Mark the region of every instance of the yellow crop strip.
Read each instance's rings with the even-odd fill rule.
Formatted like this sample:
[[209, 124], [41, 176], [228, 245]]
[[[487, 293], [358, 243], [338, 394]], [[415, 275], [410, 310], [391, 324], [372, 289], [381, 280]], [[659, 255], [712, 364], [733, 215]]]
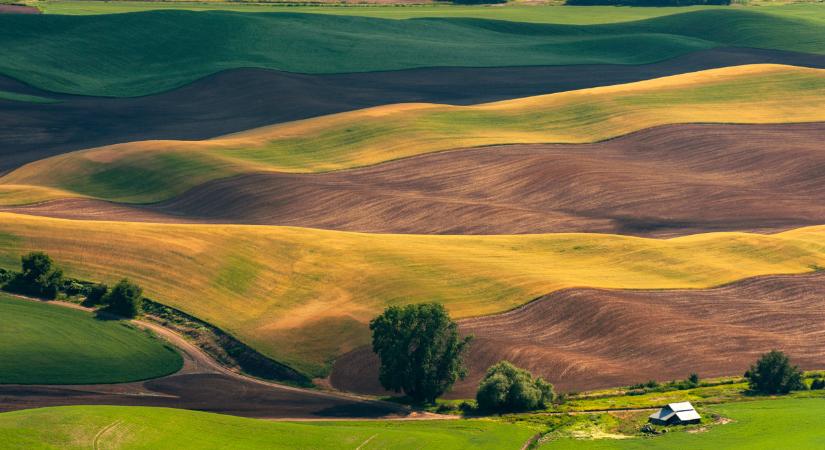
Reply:
[[206, 141], [148, 141], [128, 143], [70, 153], [29, 164], [0, 179], [0, 204], [21, 204], [27, 200], [8, 185], [28, 185], [49, 188], [50, 197], [87, 196], [127, 202], [152, 202], [170, 198], [200, 183], [241, 173], [271, 171], [300, 172], [321, 172], [369, 165], [420, 154], [472, 146], [515, 143], [581, 143], [598, 141], [657, 125], [702, 122], [733, 123], [773, 123], [825, 121], [825, 70], [763, 64], [723, 68], [615, 86], [602, 87], [465, 107], [428, 104], [389, 105], [266, 127]]
[[803, 273], [825, 265], [825, 226], [800, 229], [772, 235], [741, 233], [711, 233], [664, 240], [600, 234], [564, 234], [497, 236], [378, 235], [271, 226], [190, 225], [72, 221], [2, 213], [0, 217], [0, 266], [16, 267], [21, 253], [35, 249], [47, 251], [75, 277], [111, 282], [126, 275], [144, 286], [149, 297], [176, 307], [223, 328], [268, 355], [312, 374], [321, 374], [329, 359], [369, 340], [366, 323], [389, 304], [442, 301], [457, 318], [502, 312], [560, 288], [579, 286], [614, 288], [704, 288], [756, 275]]

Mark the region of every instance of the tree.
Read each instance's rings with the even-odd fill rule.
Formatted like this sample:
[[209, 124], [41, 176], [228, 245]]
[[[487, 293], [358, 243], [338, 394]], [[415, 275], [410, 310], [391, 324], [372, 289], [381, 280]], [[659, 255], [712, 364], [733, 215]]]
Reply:
[[467, 370], [463, 363], [463, 355], [473, 337], [459, 337], [458, 328], [455, 322], [451, 320], [445, 308], [441, 304], [430, 303], [402, 306], [391, 306], [370, 322], [373, 350], [380, 359], [379, 379], [384, 388], [397, 392], [403, 392], [415, 402], [431, 402], [451, 388], [457, 379], [466, 377]]
[[700, 378], [698, 374], [694, 372], [695, 373], [691, 373], [687, 379], [687, 383], [690, 385], [695, 387], [699, 385], [700, 381]]
[[32, 252], [21, 257], [22, 269], [18, 283], [17, 289], [25, 293], [42, 296], [46, 298], [56, 298], [62, 281], [63, 273], [61, 269], [55, 266], [52, 259], [45, 252]]
[[780, 351], [774, 350], [761, 356], [754, 365], [752, 365], [745, 375], [749, 382], [749, 386], [752, 391], [763, 394], [785, 394], [794, 390], [802, 390], [806, 388], [803, 379], [803, 372], [796, 366], [792, 366], [787, 355]]
[[109, 293], [105, 295], [103, 302], [107, 305], [106, 310], [115, 314], [128, 318], [132, 318], [138, 315], [142, 310], [142, 288], [126, 279], [121, 279], [112, 289]]
[[506, 361], [502, 361], [489, 368], [479, 385], [476, 397], [479, 408], [484, 411], [493, 412], [511, 412], [526, 411], [544, 408], [552, 402], [554, 397], [553, 386], [539, 377], [534, 379], [531, 373]]

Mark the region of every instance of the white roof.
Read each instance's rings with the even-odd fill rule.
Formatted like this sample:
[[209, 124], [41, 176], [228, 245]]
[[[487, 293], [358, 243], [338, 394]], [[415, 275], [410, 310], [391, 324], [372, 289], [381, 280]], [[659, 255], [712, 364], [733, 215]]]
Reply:
[[680, 411], [675, 413], [678, 419], [683, 422], [693, 420], [697, 420], [701, 419], [700, 415], [694, 410], [689, 411]]
[[678, 402], [669, 404], [649, 416], [651, 418], [667, 422], [675, 414], [679, 420], [682, 421], [696, 420], [701, 418], [692, 405], [688, 402]]
[[671, 403], [666, 406], [675, 412], [684, 411], [695, 411], [695, 409], [691, 404], [690, 402], [680, 402], [676, 403]]

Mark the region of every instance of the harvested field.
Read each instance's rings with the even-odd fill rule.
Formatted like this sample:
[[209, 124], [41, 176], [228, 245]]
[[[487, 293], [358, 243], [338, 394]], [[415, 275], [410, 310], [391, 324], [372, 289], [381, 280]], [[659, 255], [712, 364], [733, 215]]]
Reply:
[[624, 83], [720, 67], [760, 63], [774, 63], [825, 69], [825, 55], [820, 55], [742, 48], [720, 48], [692, 53], [662, 62], [644, 65], [597, 65], [497, 68], [438, 68], [380, 72], [322, 75], [297, 74], [259, 69], [230, 70], [206, 77], [181, 88], [160, 94], [131, 98], [90, 97], [59, 94], [40, 90], [0, 75], [0, 90], [24, 95], [45, 97], [57, 101], [52, 104], [0, 101], [0, 174], [32, 161], [77, 149], [137, 140], [166, 139], [203, 139], [268, 125], [392, 103], [425, 102], [465, 105], [600, 86]]
[[429, 234], [504, 234], [570, 232], [592, 232], [665, 236], [724, 230], [769, 231], [825, 223], [825, 154], [821, 150], [821, 140], [825, 133], [825, 123], [777, 125], [673, 125], [646, 130], [597, 144], [497, 146], [425, 155], [360, 169], [320, 174], [252, 174], [206, 183], [171, 201], [146, 208], [86, 199], [68, 199], [0, 210], [59, 218], [159, 222], [208, 222], [285, 225], [365, 232]]
[[[821, 350], [825, 335], [825, 271], [808, 275], [759, 277], [712, 289], [700, 290], [639, 290], [571, 289], [556, 292], [508, 313], [460, 321], [461, 331], [476, 335], [468, 359], [471, 369], [469, 377], [457, 385], [451, 396], [457, 398], [474, 396], [476, 386], [487, 367], [501, 360], [508, 360], [548, 379], [561, 391], [575, 391], [633, 384], [653, 378], [660, 380], [682, 379], [692, 372], [709, 377], [743, 373], [759, 354], [775, 349], [783, 350], [804, 369], [825, 368], [825, 353]], [[369, 348], [362, 348], [339, 358], [334, 367], [331, 379], [333, 385], [341, 389], [359, 392], [382, 392], [377, 382], [377, 361]]]

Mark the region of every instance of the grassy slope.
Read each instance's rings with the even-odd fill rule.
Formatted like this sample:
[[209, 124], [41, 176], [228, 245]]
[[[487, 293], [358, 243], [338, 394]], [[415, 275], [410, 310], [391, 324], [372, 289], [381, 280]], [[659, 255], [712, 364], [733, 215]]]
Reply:
[[202, 449], [303, 449], [316, 448], [333, 449], [376, 448], [397, 449], [419, 448], [444, 449], [487, 449], [518, 448], [537, 431], [530, 428], [487, 420], [433, 421], [394, 421], [306, 422], [301, 423], [275, 422], [183, 410], [135, 407], [73, 406], [22, 411], [0, 414], [0, 441], [12, 448], [49, 448], [72, 449], [90, 448], [159, 449], [197, 448]]
[[0, 293], [0, 315], [3, 323], [0, 327], [0, 383], [43, 384], [73, 384], [121, 382], [152, 378], [172, 373], [180, 369], [182, 361], [178, 354], [144, 332], [121, 322], [96, 320], [89, 313], [17, 299]]
[[[724, 404], [706, 408], [705, 413], [714, 413], [733, 419], [732, 423], [713, 426], [708, 432], [696, 433], [678, 432], [652, 438], [644, 438], [621, 440], [602, 440], [586, 441], [587, 449], [671, 449], [675, 448], [706, 449], [744, 449], [753, 450], [786, 448], [803, 449], [825, 448], [825, 431], [822, 427], [822, 418], [825, 413], [825, 402], [821, 399], [780, 399]], [[580, 440], [565, 439], [550, 442], [541, 447], [549, 449], [580, 449], [585, 443]]]
[[245, 4], [241, 2], [230, 3], [217, 1], [200, 2], [86, 1], [57, 1], [39, 1], [37, 5], [45, 14], [87, 15], [96, 14], [107, 14], [174, 9], [194, 11], [209, 11], [218, 10], [244, 12], [294, 12], [369, 17], [400, 20], [413, 18], [448, 17], [464, 17], [539, 23], [572, 24], [579, 25], [624, 22], [700, 10], [725, 8], [716, 6], [668, 7], [656, 8], [620, 8], [596, 6], [589, 7], [535, 6], [511, 5], [505, 7], [469, 6], [459, 5], [371, 6], [344, 7], [340, 6], [309, 6], [305, 7], [281, 6], [270, 4]]
[[[769, 65], [751, 65], [705, 71], [616, 86], [596, 88], [466, 107], [425, 104], [390, 105], [272, 126], [207, 141], [152, 141], [128, 143], [62, 155], [29, 164], [0, 179], [0, 204], [20, 204], [53, 196], [89, 196], [125, 202], [152, 202], [169, 198], [203, 182], [239, 173], [263, 171], [318, 172], [368, 165], [429, 152], [489, 144], [558, 142], [575, 143], [597, 141], [656, 125], [694, 122], [775, 123], [825, 120], [825, 70]], [[23, 186], [38, 186], [35, 192]]]
[[222, 327], [260, 351], [312, 375], [322, 374], [332, 358], [368, 341], [366, 322], [388, 305], [428, 301], [442, 301], [457, 318], [506, 311], [545, 293], [574, 285], [616, 288], [702, 288], [760, 274], [808, 272], [814, 265], [825, 266], [825, 228], [809, 228], [773, 235], [717, 233], [662, 240], [595, 234], [565, 234], [502, 236], [459, 236], [375, 235], [282, 227], [223, 225], [174, 225], [70, 221], [0, 213], [0, 266], [15, 266], [20, 253], [41, 248], [57, 259], [72, 276], [110, 282], [125, 275], [143, 284], [149, 296]]
[[217, 71], [240, 67], [258, 67], [309, 73], [328, 73], [402, 69], [429, 66], [489, 66], [582, 64], [591, 63], [624, 64], [648, 63], [715, 46], [746, 46], [808, 52], [825, 52], [825, 22], [760, 13], [756, 9], [700, 10], [627, 23], [595, 25], [552, 25], [456, 18], [395, 20], [313, 14], [248, 14], [229, 12], [154, 11], [106, 16], [0, 15], [0, 72], [46, 89], [76, 93], [116, 96], [140, 95], [171, 89]]

